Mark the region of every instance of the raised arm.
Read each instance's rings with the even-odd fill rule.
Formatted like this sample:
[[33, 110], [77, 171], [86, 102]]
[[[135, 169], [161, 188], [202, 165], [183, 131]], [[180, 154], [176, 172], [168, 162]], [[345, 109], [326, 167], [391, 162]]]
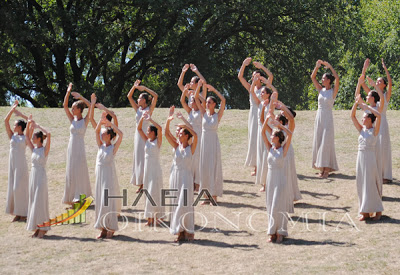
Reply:
[[370, 85], [374, 87], [375, 90], [378, 94], [380, 98], [380, 100], [378, 112], [381, 113], [382, 113], [382, 112], [384, 108], [384, 97], [383, 93], [373, 80], [369, 77], [367, 77], [367, 79]]
[[26, 128], [26, 144], [31, 150], [32, 151], [34, 147], [34, 145], [32, 143], [32, 138], [34, 130], [34, 121], [32, 119], [32, 115], [29, 115]]
[[178, 142], [177, 144], [175, 137], [174, 139], [173, 136], [170, 132], [170, 123], [173, 119], [174, 118], [173, 115], [167, 118], [165, 129], [165, 135], [167, 140], [175, 150], [178, 146]]
[[392, 89], [392, 80], [389, 72], [384, 62], [383, 57], [382, 60], [382, 67], [384, 68], [386, 75], [388, 83], [387, 84], [386, 100], [388, 103], [391, 97]]
[[261, 124], [263, 124], [265, 120], [265, 108], [268, 106], [269, 102], [268, 102], [269, 100], [268, 99], [262, 103], [263, 105], [260, 116], [260, 120]]
[[199, 97], [200, 89], [203, 84], [202, 80], [200, 80], [198, 84], [195, 92], [195, 96], [194, 98], [197, 105], [202, 115], [206, 112], [206, 110], [204, 106], [200, 101]]
[[197, 148], [198, 138], [197, 133], [194, 131], [192, 127], [189, 127], [187, 126], [188, 131], [192, 134], [193, 141], [191, 145], [191, 152], [193, 156], [195, 154], [196, 146]]
[[103, 125], [102, 121], [104, 120], [100, 120], [95, 129], [96, 142], [98, 147], [99, 147], [103, 144], [100, 136], [101, 128], [102, 123]]
[[267, 115], [267, 117], [264, 122], [262, 130], [262, 135], [263, 141], [269, 152], [272, 146], [268, 139], [266, 135], [266, 133], [267, 129], [269, 133], [271, 133], [271, 129], [268, 124], [268, 122], [271, 116], [269, 115]]
[[363, 89], [367, 94], [369, 93], [371, 89], [367, 86], [365, 82], [365, 78], [366, 72], [370, 64], [370, 60], [368, 57], [364, 62], [364, 63], [361, 76], [363, 81], [361, 82], [361, 86]]
[[133, 98], [133, 94], [135, 90], [136, 89], [137, 89], [140, 84], [141, 81], [139, 79], [137, 80], [136, 80], [134, 84], [130, 90], [127, 96], [128, 99], [132, 107], [136, 112], [138, 108], [138, 106], [134, 99]]
[[201, 81], [202, 79], [205, 84], [206, 82], [206, 80], [195, 65], [194, 64], [190, 64], [190, 67], [193, 72], [200, 78]]
[[15, 101], [10, 110], [4, 119], [5, 126], [7, 134], [10, 140], [13, 135], [13, 131], [12, 130], [9, 122], [12, 115], [18, 105], [18, 100], [15, 100]]
[[251, 62], [251, 57], [247, 57], [243, 62], [238, 74], [238, 78], [243, 86], [248, 92], [251, 86], [246, 80], [243, 75], [246, 68]]
[[272, 73], [264, 66], [259, 62], [255, 61], [254, 60], [253, 65], [258, 69], [260, 69], [266, 73], [268, 77], [268, 81], [271, 83], [273, 82], [273, 78], [274, 78]]
[[316, 65], [311, 75], [311, 79], [317, 91], [320, 92], [322, 90], [322, 86], [321, 85], [316, 78], [318, 71], [321, 66], [322, 62], [322, 60], [318, 60], [316, 63]]
[[96, 103], [95, 106], [99, 109], [103, 111], [104, 111], [111, 116], [114, 122], [113, 122], [117, 127], [119, 126], [117, 117], [114, 112], [110, 110], [101, 103]]
[[182, 92], [184, 91], [184, 87], [183, 83], [184, 77], [186, 73], [189, 68], [189, 64], [185, 64], [183, 67], [177, 84], [179, 88], [181, 91]]
[[157, 129], [158, 133], [157, 138], [157, 144], [159, 148], [161, 147], [162, 143], [162, 127], [155, 121], [150, 117], [149, 118], [149, 122], [153, 124]]
[[282, 111], [283, 111], [285, 116], [288, 120], [288, 127], [291, 132], [293, 132], [295, 128], [295, 122], [293, 114], [290, 111], [285, 104], [280, 101], [278, 101], [277, 104]]
[[144, 132], [142, 128], [143, 126], [143, 122], [145, 118], [145, 115], [143, 114], [137, 126], [138, 133], [140, 134], [141, 138], [145, 141], [147, 141], [148, 137], [147, 136]]
[[115, 155], [117, 152], [121, 144], [123, 136], [123, 133], [116, 125], [105, 118], [102, 120], [105, 122], [103, 122], [106, 127], [111, 127], [116, 133], [118, 135], [117, 140], [114, 145], [113, 154]]
[[275, 120], [272, 120], [272, 125], [276, 127], [285, 132], [286, 132], [286, 140], [284, 145], [283, 146], [283, 154], [285, 158], [286, 156], [288, 151], [291, 143], [292, 133], [291, 131], [282, 125], [282, 124]]
[[94, 110], [95, 104], [97, 99], [95, 94], [93, 93], [92, 92], [91, 99], [91, 104], [89, 108], [89, 119], [91, 123], [93, 128], [96, 129], [97, 125], [96, 121], [94, 119]]
[[363, 128], [361, 124], [359, 122], [356, 117], [356, 112], [358, 103], [361, 97], [362, 96], [358, 95], [353, 105], [351, 112], [351, 118], [354, 125], [358, 131], [359, 132], [361, 132], [362, 128]]
[[211, 85], [207, 85], [208, 90], [209, 90], [213, 92], [218, 96], [221, 101], [220, 103], [220, 107], [218, 113], [218, 121], [219, 123], [223, 115], [225, 108], [226, 104], [226, 100], [224, 96], [217, 90]]
[[338, 93], [339, 88], [340, 84], [340, 80], [339, 76], [332, 66], [331, 65], [331, 64], [325, 61], [325, 62], [322, 63], [327, 67], [325, 68], [329, 68], [332, 73], [332, 74], [335, 78], [335, 82], [333, 95], [333, 99], [335, 99]]
[[188, 105], [186, 102], [186, 97], [188, 97], [188, 90], [186, 86], [185, 86], [182, 93], [180, 100], [180, 101], [182, 105], [182, 106], [189, 115], [191, 111], [192, 110]]
[[17, 109], [14, 110], [14, 115], [18, 116], [27, 121], [28, 117], [28, 116], [25, 115]]
[[51, 133], [46, 129], [38, 124], [35, 124], [35, 127], [41, 130], [47, 137], [46, 139], [47, 139], [45, 147], [45, 152], [44, 150], [45, 156], [46, 157], [47, 157], [50, 150], [51, 142]]
[[71, 123], [74, 118], [74, 117], [69, 109], [68, 104], [69, 97], [72, 89], [72, 83], [69, 83], [69, 85], [67, 89], [67, 91], [64, 98], [63, 107], [66, 114]]
[[151, 116], [156, 106], [156, 105], [158, 98], [158, 94], [152, 90], [147, 87], [142, 85], [137, 88], [141, 91], [145, 91], [151, 95], [152, 96], [152, 100], [150, 106], [149, 115]]

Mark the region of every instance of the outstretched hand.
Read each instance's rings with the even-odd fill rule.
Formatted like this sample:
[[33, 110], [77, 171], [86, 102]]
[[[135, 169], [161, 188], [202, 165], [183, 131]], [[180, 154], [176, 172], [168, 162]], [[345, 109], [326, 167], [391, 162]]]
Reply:
[[252, 58], [251, 57], [247, 57], [243, 62], [244, 67], [245, 66], [249, 66], [252, 60]]
[[196, 66], [197, 65], [191, 64], [190, 63], [190, 67], [193, 72], [197, 71], [198, 70]]
[[260, 62], [254, 61], [253, 60], [253, 64], [257, 69], [261, 69], [263, 66]]
[[69, 93], [73, 90], [72, 89], [73, 84], [71, 83], [70, 82], [67, 89], [67, 93]]
[[384, 62], [384, 61], [383, 57], [381, 60], [382, 64], [382, 66], [386, 71], [387, 69], [387, 68]]
[[175, 107], [174, 105], [170, 107], [169, 111], [169, 115], [167, 119], [169, 121], [173, 120], [174, 118], [174, 113]]
[[367, 77], [368, 82], [371, 86], [375, 87], [375, 83], [368, 75]]
[[72, 92], [71, 94], [74, 98], [75, 99], [80, 99], [81, 97], [81, 95], [77, 92]]
[[183, 72], [186, 72], [189, 68], [190, 67], [189, 64], [185, 64], [182, 69]]
[[180, 119], [184, 118], [183, 117], [182, 113], [178, 111], [176, 114], [176, 117]]
[[[97, 98], [94, 92], [93, 94], [92, 92], [91, 97], [91, 104], [95, 103], [97, 100]], [[101, 103], [97, 103], [96, 106], [96, 108], [98, 104], [102, 104]], [[98, 108], [100, 109], [99, 106]]]
[[143, 112], [143, 115], [142, 115], [145, 120], [150, 120], [151, 117], [149, 111], [147, 111]]

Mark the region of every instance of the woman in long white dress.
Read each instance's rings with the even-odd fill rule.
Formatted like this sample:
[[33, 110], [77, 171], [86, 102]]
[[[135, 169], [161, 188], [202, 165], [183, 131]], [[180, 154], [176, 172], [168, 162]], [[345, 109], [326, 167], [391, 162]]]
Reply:
[[[380, 148], [380, 160], [381, 164], [380, 169], [382, 171], [383, 183], [387, 183], [392, 181], [392, 157], [390, 136], [389, 131], [389, 127], [387, 119], [386, 112], [388, 107], [392, 92], [392, 80], [389, 72], [382, 57], [382, 66], [386, 72], [387, 82], [383, 77], [379, 77], [376, 81], [376, 86], [378, 86], [381, 91], [385, 91], [383, 98], [379, 103], [379, 105], [383, 105], [383, 108], [381, 112], [381, 124], [377, 144]], [[369, 59], [366, 59], [363, 70], [363, 74], [365, 77], [365, 73], [369, 65], [370, 61]], [[364, 81], [362, 84], [363, 89], [369, 94], [371, 90]]]
[[[273, 118], [272, 120], [274, 107], [273, 104], [274, 98], [273, 94], [270, 111], [263, 125], [262, 132], [263, 139], [268, 151], [268, 168], [266, 192], [266, 202], [268, 217], [268, 228], [269, 242], [274, 242], [281, 243], [284, 237], [288, 237], [287, 225], [288, 221], [287, 214], [290, 210], [289, 206], [291, 197], [290, 193], [291, 189], [287, 181], [287, 177], [285, 167], [285, 159], [291, 143], [292, 132]], [[270, 119], [272, 125], [279, 129], [273, 130], [269, 127], [268, 122]], [[271, 133], [270, 142], [267, 137], [266, 132], [267, 131]], [[284, 132], [286, 132], [286, 140], [285, 137]]]
[[[371, 217], [369, 213], [376, 213], [372, 220], [379, 220], [381, 217], [383, 209], [382, 198], [382, 178], [381, 178], [376, 159], [375, 148], [381, 122], [381, 116], [379, 112], [364, 103], [360, 95], [358, 95], [356, 101], [353, 106], [351, 114], [351, 118], [354, 125], [360, 134], [358, 141], [359, 142], [358, 151], [356, 173], [357, 189], [359, 204], [360, 222]], [[357, 104], [362, 108], [369, 111], [369, 113], [364, 113], [361, 125], [356, 117]], [[357, 89], [359, 89], [363, 80], [360, 78], [358, 82]]]
[[[98, 150], [96, 162], [96, 187], [95, 198], [96, 202], [95, 207], [95, 228], [101, 230], [101, 232], [97, 237], [98, 239], [103, 238], [113, 238], [114, 232], [118, 230], [118, 216], [120, 209], [120, 199], [110, 198], [105, 202], [105, 190], [108, 190], [108, 196], [111, 197], [120, 195], [119, 186], [114, 159], [122, 141], [123, 135], [122, 131], [107, 119], [102, 117], [102, 120], [98, 123], [95, 131], [96, 133], [96, 142], [98, 146]], [[93, 108], [97, 98], [92, 93], [91, 102], [92, 109]], [[118, 134], [118, 138], [113, 145], [112, 142]], [[105, 128], [100, 128], [103, 124]]]
[[[170, 224], [170, 233], [179, 237], [174, 241], [192, 241], [194, 238], [194, 230], [193, 183], [192, 158], [195, 153], [198, 139], [196, 134], [189, 124], [185, 127], [182, 127], [179, 133], [178, 140], [170, 133], [170, 123], [173, 119], [173, 115], [168, 117], [165, 128], [165, 137], [174, 149], [174, 165], [171, 170], [170, 183], [170, 188], [174, 190], [169, 192], [172, 199], [170, 203], [172, 212]], [[191, 145], [189, 145], [189, 141], [193, 136], [193, 141]]]
[[71, 110], [69, 110], [68, 105], [69, 96], [70, 96], [72, 88], [72, 83], [70, 83], [65, 96], [63, 106], [66, 114], [71, 124], [70, 127], [70, 137], [67, 152], [66, 175], [66, 181], [62, 203], [71, 205], [75, 202], [79, 201], [81, 194], [85, 194], [88, 197], [92, 195], [88, 170], [84, 138], [89, 120], [90, 108], [84, 119], [82, 114], [85, 106], [90, 106], [90, 102], [84, 98], [79, 93], [73, 92], [72, 94], [74, 98], [80, 100], [73, 103]]
[[[261, 83], [267, 84], [268, 80], [258, 75], [254, 75], [250, 90], [250, 95], [254, 102], [253, 106], [256, 106], [258, 110], [257, 121], [258, 119], [257, 133], [257, 163], [258, 171], [257, 169], [255, 184], [262, 186], [260, 190], [261, 192], [265, 192], [265, 187], [268, 169], [267, 164], [267, 160], [268, 152], [266, 147], [262, 139], [261, 132], [266, 113], [268, 113], [269, 109], [269, 101], [272, 91], [265, 86], [260, 87], [260, 96], [258, 97], [255, 92], [256, 83], [258, 83], [261, 78]], [[265, 113], [265, 108], [267, 110]]]
[[257, 173], [257, 143], [259, 130], [258, 129], [258, 106], [255, 102], [255, 98], [258, 97], [260, 99], [261, 90], [262, 86], [261, 77], [264, 71], [268, 75], [268, 79], [272, 84], [273, 78], [272, 73], [265, 67], [260, 63], [256, 61], [253, 62], [254, 66], [258, 69], [252, 73], [252, 79], [258, 75], [258, 79], [255, 83], [254, 91], [257, 96], [253, 96], [250, 92], [251, 84], [245, 80], [244, 76], [244, 72], [247, 66], [249, 66], [253, 58], [247, 57], [243, 62], [238, 74], [239, 79], [244, 88], [248, 91], [249, 95], [250, 106], [248, 122], [248, 149], [246, 158], [245, 165], [250, 167], [254, 167], [254, 172], [252, 172], [252, 176], [255, 176]]
[[[155, 108], [158, 98], [158, 94], [152, 90], [140, 84], [140, 80], [136, 80], [133, 86], [129, 92], [127, 96], [132, 107], [136, 113], [136, 125], [138, 125], [139, 121], [143, 114], [143, 112], [149, 112], [150, 117], [151, 116]], [[138, 132], [136, 126], [135, 131], [134, 143], [133, 162], [133, 169], [132, 176], [130, 182], [131, 184], [139, 186], [136, 192], [138, 194], [143, 187], [144, 165], [144, 158], [145, 154], [144, 150], [145, 146], [145, 142], [140, 136]], [[136, 89], [142, 92], [139, 96], [136, 103], [133, 98], [133, 94]], [[144, 120], [143, 127], [147, 129], [149, 122]]]
[[[46, 169], [46, 165], [48, 154], [50, 150], [51, 140], [51, 133], [33, 121], [31, 114], [28, 119], [27, 132], [27, 145], [32, 150], [32, 154], [31, 158], [32, 162], [32, 166], [29, 181], [29, 203], [27, 221], [27, 230], [35, 231], [32, 237], [36, 237], [41, 238], [50, 230], [50, 226], [39, 227], [38, 225], [43, 225], [48, 222], [50, 218], [49, 214], [48, 187]], [[42, 130], [33, 134], [35, 128]], [[46, 145], [42, 144], [47, 137]]]
[[16, 109], [18, 105], [18, 101], [15, 101], [11, 109], [4, 120], [7, 134], [10, 140], [9, 170], [8, 171], [8, 185], [6, 205], [6, 213], [15, 216], [12, 222], [19, 221], [25, 221], [27, 216], [28, 209], [29, 187], [29, 183], [28, 168], [25, 154], [27, 142], [26, 136], [23, 134], [26, 127], [26, 122], [22, 119], [15, 121], [13, 129], [12, 130], [9, 122], [12, 114], [22, 117], [26, 120], [28, 118]]
[[[335, 149], [333, 115], [332, 110], [339, 88], [339, 76], [330, 64], [326, 61], [318, 60], [311, 76], [312, 82], [319, 93], [318, 100], [318, 108], [315, 120], [314, 129], [314, 133], [312, 155], [312, 167], [316, 169], [320, 170], [319, 177], [322, 178], [327, 178], [330, 172], [339, 170], [337, 163]], [[317, 73], [321, 65], [325, 65], [325, 67], [331, 70], [332, 74], [326, 73], [323, 76], [321, 81], [322, 85], [321, 85], [316, 78]], [[332, 86], [335, 81], [333, 89]]]
[[[146, 140], [145, 147], [145, 157], [144, 170], [143, 189], [148, 191], [152, 201], [147, 197], [146, 198], [144, 216], [148, 220], [146, 225], [150, 226], [162, 219], [165, 212], [165, 208], [162, 204], [162, 192], [163, 184], [162, 171], [160, 163], [160, 149], [162, 142], [162, 127], [154, 121], [147, 113], [144, 113], [141, 118], [137, 127], [137, 129], [142, 139]], [[153, 124], [148, 126], [146, 134], [144, 132], [142, 127], [144, 120], [146, 120]]]
[[223, 176], [222, 171], [221, 150], [217, 132], [219, 123], [224, 112], [226, 101], [223, 95], [212, 86], [207, 84], [207, 90], [215, 93], [220, 98], [220, 107], [217, 113], [215, 109], [217, 105], [216, 97], [211, 96], [207, 97], [205, 107], [202, 105], [199, 98], [200, 88], [203, 84], [201, 80], [195, 94], [195, 100], [199, 108], [203, 118], [202, 123], [202, 136], [200, 146], [200, 192], [207, 189], [216, 204], [217, 200], [217, 196], [222, 196], [223, 192]]

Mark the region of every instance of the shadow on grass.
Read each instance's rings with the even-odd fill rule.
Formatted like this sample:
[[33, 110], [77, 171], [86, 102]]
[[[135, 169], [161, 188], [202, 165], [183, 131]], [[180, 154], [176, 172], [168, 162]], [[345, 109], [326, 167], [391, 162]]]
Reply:
[[334, 220], [318, 219], [314, 219], [307, 217], [291, 216], [291, 218], [294, 224], [295, 223], [300, 222], [305, 224], [306, 227], [309, 224], [319, 224], [323, 229], [323, 226], [328, 227], [334, 227], [337, 229], [342, 229], [343, 227], [341, 226], [345, 226], [349, 227], [354, 228], [356, 227], [354, 225], [342, 220], [340, 221]]
[[282, 243], [282, 245], [302, 245], [306, 246], [317, 245], [327, 245], [345, 247], [351, 247], [355, 245], [356, 244], [351, 243], [341, 242], [331, 241], [333, 240], [318, 241], [306, 240], [300, 239], [286, 238]]
[[368, 224], [375, 224], [379, 223], [392, 224], [400, 224], [400, 220], [399, 219], [391, 218], [391, 217], [386, 215], [382, 215], [380, 220], [378, 221], [374, 221], [370, 219], [366, 220], [365, 222]]
[[226, 236], [234, 236], [249, 237], [254, 235], [245, 230], [222, 230], [218, 228], [208, 228], [210, 227], [203, 228], [199, 226], [195, 226], [195, 231], [196, 231], [204, 233], [220, 233]]
[[386, 185], [395, 185], [400, 186], [400, 181], [396, 180], [398, 179], [393, 178], [392, 182], [386, 183], [383, 184]]
[[301, 180], [307, 181], [312, 180], [317, 180], [321, 181], [325, 179], [322, 179], [317, 176], [309, 176], [307, 175], [297, 174], [298, 179]]
[[266, 210], [266, 206], [260, 207], [248, 204], [241, 203], [225, 202], [218, 202], [218, 206], [222, 206], [222, 207], [238, 209], [239, 208], [247, 208], [259, 210]]
[[228, 183], [239, 184], [254, 185], [256, 184], [252, 181], [245, 181], [229, 180], [225, 180], [224, 178], [224, 183]]
[[[171, 243], [171, 241], [163, 240], [146, 240], [134, 238], [125, 235], [119, 234], [116, 233], [112, 239], [116, 241], [131, 242], [141, 243], [154, 244], [167, 244]], [[105, 240], [107, 240], [106, 238]]]
[[86, 242], [95, 242], [97, 241], [96, 238], [83, 238], [67, 236], [51, 235], [45, 235], [43, 238], [43, 239], [48, 240], [66, 240]]
[[216, 241], [207, 239], [195, 239], [194, 241], [189, 244], [195, 245], [206, 246], [222, 248], [231, 248], [236, 249], [249, 251], [251, 250], [260, 249], [258, 245], [256, 244], [231, 244], [220, 241]]
[[309, 195], [315, 198], [327, 200], [338, 200], [340, 197], [338, 195], [323, 193], [310, 192], [310, 191], [301, 190], [301, 194], [304, 194]]
[[382, 199], [382, 201], [393, 202], [400, 202], [400, 198], [392, 197], [383, 196]]
[[328, 178], [324, 179], [320, 178], [317, 176], [312, 176], [297, 174], [299, 180], [309, 181], [311, 180], [315, 181], [314, 180], [325, 182], [331, 182], [335, 179], [354, 180], [356, 179], [356, 176], [352, 176], [339, 173], [331, 173]]
[[228, 190], [224, 190], [223, 194], [226, 195], [231, 195], [235, 196], [251, 198], [256, 198], [261, 196], [258, 193], [254, 192], [248, 192], [238, 191]]
[[[343, 207], [339, 207], [327, 206], [316, 205], [305, 203], [297, 203], [293, 206], [295, 206], [295, 208], [299, 208], [310, 209], [315, 208], [333, 212], [340, 213], [345, 213], [350, 211], [348, 210], [352, 207], [347, 206]], [[337, 211], [340, 210], [342, 211]]]

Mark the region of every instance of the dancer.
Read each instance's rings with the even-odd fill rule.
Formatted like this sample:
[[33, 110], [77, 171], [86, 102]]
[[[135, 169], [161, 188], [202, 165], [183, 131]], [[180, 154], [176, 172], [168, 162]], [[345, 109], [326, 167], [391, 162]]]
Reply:
[[[359, 211], [361, 215], [359, 220], [362, 221], [371, 217], [369, 213], [376, 213], [372, 220], [379, 220], [381, 217], [383, 209], [382, 200], [382, 179], [378, 170], [376, 158], [375, 149], [381, 121], [381, 115], [373, 108], [365, 104], [364, 103], [360, 95], [358, 95], [356, 101], [353, 106], [351, 114], [351, 118], [354, 125], [360, 134], [358, 141], [359, 141], [356, 172], [357, 190], [359, 201]], [[364, 113], [361, 125], [356, 117], [357, 104], [368, 110], [371, 113]], [[357, 89], [359, 89], [363, 81], [361, 77], [358, 82]], [[375, 121], [375, 128], [373, 125]]]
[[[250, 90], [251, 86], [246, 80], [243, 75], [246, 68], [251, 63], [252, 59], [248, 56], [243, 62], [239, 72], [238, 77], [240, 81], [244, 88], [248, 91], [250, 98], [250, 107], [248, 123], [248, 148], [246, 160], [245, 165], [250, 167], [254, 167], [254, 172], [252, 172], [252, 176], [255, 176], [257, 171], [257, 149], [258, 123], [258, 111], [257, 106], [255, 102], [255, 97], [251, 95]], [[273, 79], [272, 73], [259, 62], [254, 61], [253, 63], [257, 70], [252, 73], [252, 81], [256, 75], [259, 77], [255, 84], [255, 91], [256, 96], [260, 99], [262, 84], [260, 76], [263, 76], [261, 70], [268, 75], [268, 81], [272, 83]]]
[[[12, 221], [25, 221], [27, 216], [28, 209], [29, 189], [29, 185], [28, 168], [25, 155], [26, 147], [28, 141], [24, 133], [26, 126], [26, 122], [23, 120], [28, 118], [16, 109], [18, 105], [18, 101], [16, 100], [4, 120], [6, 130], [10, 143], [9, 167], [8, 176], [8, 187], [6, 205], [6, 213], [16, 216]], [[22, 117], [22, 119], [15, 121], [13, 129], [11, 130], [10, 121], [12, 114]]]
[[257, 139], [257, 163], [258, 171], [256, 174], [256, 179], [255, 183], [262, 186], [259, 192], [264, 192], [265, 190], [266, 179], [268, 170], [267, 163], [267, 158], [268, 152], [266, 147], [262, 139], [261, 131], [263, 123], [265, 120], [265, 109], [267, 109], [267, 114], [269, 110], [269, 100], [272, 93], [270, 89], [265, 86], [261, 87], [260, 91], [260, 95], [261, 101], [255, 93], [255, 84], [261, 81], [263, 83], [267, 84], [268, 80], [263, 77], [257, 75], [253, 77], [252, 84], [250, 90], [250, 95], [253, 99], [254, 103], [254, 107], [258, 106], [258, 124], [257, 128], [258, 132]]
[[[182, 93], [187, 85], [183, 85], [183, 81], [186, 73], [188, 71], [189, 67], [196, 75], [191, 78], [191, 82], [187, 84], [189, 88], [189, 92], [188, 93], [189, 97], [189, 101], [191, 100], [190, 97], [194, 97], [194, 92], [196, 89], [198, 85], [199, 80], [203, 80], [203, 83], [207, 83], [205, 79], [198, 69], [194, 64], [185, 64], [183, 67], [177, 84]], [[206, 94], [202, 96], [205, 98]]]
[[[141, 80], [136, 80], [133, 86], [129, 92], [127, 96], [132, 107], [136, 112], [136, 124], [137, 126], [144, 111], [148, 111], [151, 117], [155, 108], [158, 98], [158, 94], [152, 90], [140, 84]], [[144, 160], [144, 154], [145, 142], [140, 136], [136, 128], [135, 132], [134, 145], [133, 171], [130, 183], [139, 187], [136, 193], [139, 193], [143, 186]], [[133, 100], [133, 94], [136, 89], [142, 92], [144, 91], [148, 93], [141, 93], [138, 98], [137, 103]], [[144, 120], [143, 128], [147, 129], [149, 122]]]
[[[376, 82], [376, 86], [378, 86], [381, 91], [385, 91], [383, 99], [379, 103], [379, 105], [383, 105], [383, 108], [381, 112], [381, 122], [380, 131], [378, 137], [377, 145], [380, 149], [381, 168], [383, 179], [383, 183], [387, 183], [392, 181], [392, 157], [390, 136], [389, 131], [389, 127], [387, 119], [386, 113], [389, 103], [391, 97], [392, 89], [392, 80], [389, 72], [382, 57], [382, 66], [386, 72], [387, 82], [383, 77], [379, 77]], [[365, 73], [371, 60], [367, 59], [364, 64], [362, 76], [365, 77]], [[371, 90], [363, 80], [362, 86], [365, 91], [369, 94]]]
[[71, 124], [70, 129], [70, 137], [67, 152], [66, 177], [66, 183], [62, 202], [65, 204], [73, 205], [74, 202], [79, 202], [81, 194], [85, 194], [88, 197], [92, 195], [87, 164], [84, 138], [89, 120], [90, 109], [84, 119], [82, 114], [86, 104], [89, 108], [90, 107], [90, 103], [78, 93], [72, 93], [75, 99], [79, 99], [79, 101], [74, 102], [70, 111], [68, 107], [68, 102], [72, 87], [72, 83], [70, 83], [65, 96], [63, 106], [66, 114]]
[[[197, 144], [197, 135], [193, 130], [189, 124], [180, 130], [178, 140], [179, 138], [179, 144], [177, 141], [169, 131], [170, 123], [173, 119], [173, 115], [168, 117], [165, 128], [165, 135], [168, 141], [174, 149], [174, 165], [171, 170], [170, 183], [170, 188], [174, 190], [170, 192], [172, 197], [171, 206], [172, 217], [171, 215], [170, 230], [171, 234], [178, 235], [175, 241], [194, 241], [194, 216], [193, 195], [192, 157], [195, 153]], [[189, 145], [189, 141], [193, 136], [193, 141], [191, 145]]]
[[[263, 125], [262, 132], [263, 139], [268, 151], [268, 168], [266, 192], [266, 201], [268, 216], [268, 234], [270, 237], [268, 242], [274, 242], [281, 243], [284, 237], [288, 237], [287, 226], [288, 219], [285, 214], [289, 211], [290, 191], [290, 186], [288, 185], [286, 172], [284, 167], [285, 163], [285, 159], [291, 143], [292, 132], [275, 120], [271, 119], [273, 115], [274, 108], [271, 104], [269, 113]], [[271, 124], [279, 129], [272, 131], [268, 124], [268, 120], [271, 120]], [[271, 134], [271, 142], [267, 139], [266, 130]], [[286, 139], [285, 138], [284, 132], [287, 134]]]
[[[96, 141], [99, 149], [98, 150], [96, 162], [96, 193], [95, 198], [96, 202], [95, 209], [95, 223], [94, 227], [102, 231], [97, 237], [98, 239], [103, 238], [113, 238], [114, 232], [118, 230], [118, 216], [120, 208], [120, 199], [109, 199], [105, 202], [105, 190], [107, 190], [109, 197], [120, 195], [119, 191], [119, 187], [115, 164], [114, 157], [118, 150], [122, 141], [123, 135], [122, 131], [114, 124], [104, 117], [100, 121], [97, 125], [95, 132], [96, 132]], [[91, 108], [93, 108], [96, 101], [96, 96], [92, 93], [91, 100]], [[113, 145], [112, 142], [118, 134], [118, 138]], [[102, 130], [101, 127], [103, 124], [106, 128]]]
[[[312, 167], [316, 169], [320, 170], [319, 177], [322, 178], [327, 178], [330, 172], [339, 170], [338, 169], [336, 158], [334, 138], [334, 129], [332, 108], [339, 89], [339, 76], [330, 64], [326, 61], [318, 60], [312, 73], [311, 78], [315, 87], [319, 93], [318, 100], [318, 107], [314, 127], [313, 150]], [[325, 68], [330, 69], [333, 74], [325, 73], [322, 78], [322, 85], [317, 81], [316, 76], [321, 65], [325, 65]], [[332, 86], [334, 81], [336, 81], [334, 88]]]
[[[114, 121], [113, 122], [118, 128], [118, 120], [116, 114], [112, 111], [107, 108], [101, 103], [96, 103], [95, 106], [97, 108], [100, 110], [102, 110], [102, 117], [104, 113], [106, 118], [106, 119], [110, 121]], [[97, 126], [97, 123], [94, 118], [94, 109], [96, 108], [91, 108], [90, 111], [91, 112], [90, 117], [90, 121], [92, 125], [92, 126], [95, 130]]]
[[[155, 205], [153, 205], [149, 198], [146, 199], [144, 217], [148, 220], [146, 225], [150, 226], [159, 221], [164, 216], [165, 210], [162, 204], [162, 198], [161, 191], [163, 187], [162, 171], [160, 163], [160, 149], [162, 142], [162, 127], [158, 124], [145, 112], [142, 116], [137, 127], [140, 137], [145, 140], [145, 157], [144, 168], [143, 189], [147, 190]], [[146, 135], [142, 129], [143, 121], [146, 120], [153, 124], [148, 126]]]
[[[223, 95], [212, 86], [207, 84], [207, 90], [209, 90], [217, 95], [221, 101], [219, 111], [215, 111], [217, 104], [216, 98], [212, 96], [207, 97], [206, 102], [206, 110], [200, 102], [199, 95], [200, 90], [198, 86], [195, 95], [195, 100], [199, 108], [203, 118], [202, 123], [202, 134], [200, 152], [200, 190], [207, 190], [213, 198], [214, 202], [217, 202], [217, 196], [222, 196], [223, 190], [223, 177], [222, 173], [221, 150], [217, 132], [219, 123], [224, 112], [226, 101]], [[202, 86], [203, 82], [200, 80], [198, 85]], [[202, 204], [206, 203], [204, 200]]]
[[[39, 229], [38, 225], [48, 222], [50, 218], [49, 213], [48, 190], [47, 176], [45, 167], [50, 149], [51, 141], [51, 136], [50, 132], [34, 122], [32, 119], [32, 115], [30, 115], [28, 120], [27, 129], [27, 144], [32, 152], [31, 161], [32, 159], [32, 166], [29, 181], [29, 203], [27, 221], [27, 230], [35, 231], [32, 237], [36, 237], [41, 238], [50, 230], [50, 226], [40, 227]], [[33, 135], [33, 133], [35, 128], [41, 129]], [[43, 141], [47, 139], [46, 145], [43, 145]]]

